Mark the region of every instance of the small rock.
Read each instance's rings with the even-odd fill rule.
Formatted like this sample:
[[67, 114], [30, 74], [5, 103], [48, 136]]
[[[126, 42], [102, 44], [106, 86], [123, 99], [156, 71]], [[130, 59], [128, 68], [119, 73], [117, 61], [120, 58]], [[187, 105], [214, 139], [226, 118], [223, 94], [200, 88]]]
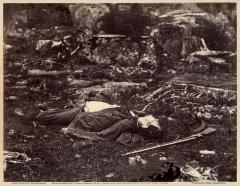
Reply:
[[211, 114], [206, 112], [206, 113], [203, 114], [203, 116], [207, 119], [209, 119], [213, 116]]
[[198, 152], [202, 155], [215, 155], [216, 154], [215, 151], [203, 150], [201, 150]]
[[209, 112], [213, 110], [214, 109], [213, 105], [205, 105], [204, 108]]
[[84, 87], [88, 87], [94, 84], [93, 83], [92, 81], [82, 80], [73, 80], [68, 84], [71, 86]]
[[116, 176], [116, 173], [110, 173], [105, 176], [107, 178], [111, 178]]
[[176, 70], [170, 69], [166, 72], [173, 75], [175, 75], [177, 73]]
[[22, 80], [24, 81], [17, 82], [16, 85], [25, 85], [29, 82], [26, 80]]
[[83, 75], [83, 70], [79, 69], [81, 70], [77, 70], [73, 72], [73, 75], [80, 75], [78, 76]]
[[3, 161], [3, 165], [4, 171], [5, 172], [7, 168], [7, 164], [6, 161]]
[[24, 116], [24, 114], [21, 108], [17, 108], [14, 110], [14, 114], [15, 113], [20, 116]]
[[39, 50], [37, 51], [42, 50], [47, 50], [51, 47], [52, 43], [52, 41], [50, 40], [38, 40], [36, 46], [36, 50]]
[[4, 48], [3, 46], [4, 50], [9, 50], [13, 48], [12, 46], [8, 44], [4, 44]]
[[195, 160], [188, 162], [185, 164], [188, 165], [194, 168], [200, 167], [199, 166], [199, 162]]
[[73, 143], [73, 148], [76, 149], [85, 147], [89, 146], [93, 144], [93, 141], [91, 140], [83, 140], [85, 141], [81, 141], [79, 142]]
[[197, 116], [203, 118], [208, 119], [212, 118], [212, 115], [210, 113], [206, 112], [203, 113], [199, 112], [198, 111]]
[[30, 135], [20, 134], [22, 136], [27, 139], [32, 139], [36, 137], [34, 135]]
[[142, 165], [146, 165], [148, 163], [147, 160], [143, 159], [142, 158], [141, 163]]
[[237, 108], [235, 107], [230, 107], [229, 110], [229, 114], [235, 114], [237, 112]]
[[168, 159], [165, 157], [160, 157], [159, 160], [162, 161], [166, 161]]
[[74, 157], [76, 158], [80, 158], [82, 156], [79, 154], [75, 154]]
[[204, 112], [204, 107], [199, 107], [199, 111]]
[[219, 120], [222, 119], [223, 115], [215, 115], [214, 118], [219, 119]]
[[23, 37], [26, 37], [24, 38], [28, 39], [35, 34], [35, 32], [29, 29], [28, 29], [24, 32]]
[[138, 162], [137, 158], [135, 157], [129, 157], [128, 160], [128, 164], [131, 166], [137, 166]]
[[62, 41], [53, 41], [52, 44], [51, 48], [58, 47], [62, 45]]
[[8, 133], [9, 136], [11, 136], [15, 134], [17, 132], [13, 129], [10, 129]]

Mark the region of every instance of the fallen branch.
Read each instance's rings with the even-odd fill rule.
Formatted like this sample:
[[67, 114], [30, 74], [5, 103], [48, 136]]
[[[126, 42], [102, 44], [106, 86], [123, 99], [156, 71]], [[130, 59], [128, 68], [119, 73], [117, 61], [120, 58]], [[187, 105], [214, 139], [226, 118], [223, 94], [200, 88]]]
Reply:
[[80, 48], [79, 44], [76, 49], [73, 51], [72, 51], [70, 55], [72, 55], [70, 56], [74, 55]]
[[13, 86], [11, 87], [6, 87], [6, 89], [27, 89], [27, 86]]
[[70, 73], [70, 70], [60, 71], [48, 71], [37, 69], [33, 69], [35, 70], [28, 70], [28, 75], [33, 76], [55, 76], [59, 75], [66, 74]]
[[[124, 38], [128, 37], [128, 36], [120, 34], [96, 34], [98, 35], [93, 35], [94, 38]], [[150, 36], [141, 36], [139, 37], [145, 39], [150, 38]]]
[[169, 85], [162, 87], [152, 92], [151, 94], [147, 95], [146, 100], [149, 101], [153, 100], [155, 98], [159, 95], [166, 91], [170, 90], [172, 87], [172, 86], [170, 83]]
[[169, 90], [167, 91], [161, 95], [156, 99], [155, 99], [144, 107], [142, 110], [144, 113], [149, 107], [150, 106], [156, 102], [157, 101], [164, 97], [166, 95], [170, 93], [171, 92], [173, 91], [171, 90]]
[[150, 147], [146, 148], [133, 151], [132, 151], [121, 155], [124, 156], [130, 155], [143, 152], [159, 148], [172, 145], [176, 144], [181, 143], [192, 140], [197, 139], [205, 135], [207, 135], [216, 131], [216, 129], [214, 128], [208, 127], [210, 128], [208, 128], [201, 132], [196, 134], [194, 134], [188, 137], [183, 138], [169, 142], [165, 143]]

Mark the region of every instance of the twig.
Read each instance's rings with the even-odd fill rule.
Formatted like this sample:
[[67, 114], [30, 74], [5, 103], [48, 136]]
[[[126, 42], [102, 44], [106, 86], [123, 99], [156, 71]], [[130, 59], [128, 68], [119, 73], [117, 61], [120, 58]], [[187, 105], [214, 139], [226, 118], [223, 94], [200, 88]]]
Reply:
[[155, 97], [156, 97], [161, 94], [165, 91], [171, 89], [172, 87], [171, 83], [170, 85], [168, 85], [164, 87], [162, 87], [156, 90], [151, 94], [148, 96], [147, 96], [146, 100], [150, 101], [152, 99]]
[[171, 90], [169, 90], [167, 91], [161, 95], [156, 99], [155, 99], [144, 107], [144, 108], [141, 110], [145, 112], [149, 107], [150, 106], [157, 101], [158, 101], [163, 97], [169, 93], [173, 91]]
[[[118, 34], [96, 34], [98, 35], [93, 35], [94, 38], [126, 38], [127, 36], [126, 35]], [[150, 38], [150, 36], [141, 36], [139, 37], [145, 39]]]
[[78, 45], [76, 49], [73, 51], [72, 51], [70, 55], [72, 56], [73, 55], [79, 50], [80, 46]]

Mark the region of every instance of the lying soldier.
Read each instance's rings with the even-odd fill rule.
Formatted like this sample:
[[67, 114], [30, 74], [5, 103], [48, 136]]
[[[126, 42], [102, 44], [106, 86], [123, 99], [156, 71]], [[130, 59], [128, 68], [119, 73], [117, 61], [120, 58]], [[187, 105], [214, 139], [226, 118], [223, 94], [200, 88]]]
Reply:
[[61, 110], [51, 110], [42, 112], [37, 116], [35, 121], [42, 124], [49, 124], [68, 125], [68, 127], [64, 129], [65, 134], [72, 135], [79, 138], [97, 141], [114, 140], [120, 143], [125, 144], [131, 144], [138, 143], [142, 141], [146, 138], [159, 138], [161, 135], [161, 130], [158, 119], [155, 118], [151, 115], [147, 115], [146, 113], [138, 111], [131, 111], [129, 112], [124, 108], [117, 105], [110, 105], [106, 103], [102, 102], [91, 101], [86, 103], [86, 105], [82, 108], [77, 108]]

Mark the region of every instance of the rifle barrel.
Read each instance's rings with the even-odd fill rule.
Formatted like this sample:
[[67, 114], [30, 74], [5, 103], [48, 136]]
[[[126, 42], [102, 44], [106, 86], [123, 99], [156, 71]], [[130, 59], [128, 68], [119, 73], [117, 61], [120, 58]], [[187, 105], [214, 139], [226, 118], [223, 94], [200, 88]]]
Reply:
[[174, 141], [161, 144], [155, 146], [142, 149], [133, 151], [123, 154], [121, 155], [124, 156], [125, 156], [138, 153], [143, 152], [150, 150], [153, 150], [154, 149], [163, 147], [175, 144], [180, 143], [191, 140], [195, 139], [199, 136], [193, 135], [191, 136], [177, 140]]

